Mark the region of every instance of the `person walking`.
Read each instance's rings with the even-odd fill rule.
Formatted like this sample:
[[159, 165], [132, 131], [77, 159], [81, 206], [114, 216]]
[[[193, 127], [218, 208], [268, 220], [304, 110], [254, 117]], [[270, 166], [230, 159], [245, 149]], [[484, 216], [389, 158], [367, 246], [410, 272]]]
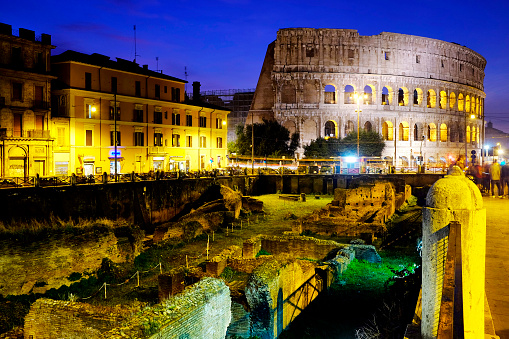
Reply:
[[501, 173], [501, 167], [498, 163], [496, 159], [495, 159], [492, 164], [489, 171], [491, 180], [491, 193], [493, 198], [495, 197], [494, 192], [494, 186], [496, 185], [498, 189], [498, 197], [502, 198], [503, 197], [503, 193], [501, 189], [500, 179]]
[[508, 187], [508, 199], [509, 197], [509, 162], [507, 162], [502, 166], [501, 171], [501, 184], [502, 188], [501, 189], [503, 197], [504, 195], [506, 184]]

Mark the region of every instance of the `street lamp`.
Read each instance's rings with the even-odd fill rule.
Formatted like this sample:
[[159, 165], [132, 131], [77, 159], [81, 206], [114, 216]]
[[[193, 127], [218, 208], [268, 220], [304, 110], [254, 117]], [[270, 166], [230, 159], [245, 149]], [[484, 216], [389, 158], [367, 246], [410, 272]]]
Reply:
[[363, 95], [355, 93], [354, 96], [354, 97], [357, 102], [357, 111], [356, 109], [357, 115], [357, 158], [361, 157], [360, 156], [360, 111], [361, 113], [360, 106], [360, 102], [362, 98], [367, 99], [367, 95], [365, 92], [364, 95]]

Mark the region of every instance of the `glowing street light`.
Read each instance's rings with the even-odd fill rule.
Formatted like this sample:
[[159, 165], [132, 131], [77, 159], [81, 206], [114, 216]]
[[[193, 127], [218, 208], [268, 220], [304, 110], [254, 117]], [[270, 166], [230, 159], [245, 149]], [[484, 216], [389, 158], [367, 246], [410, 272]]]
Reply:
[[360, 102], [362, 98], [367, 99], [368, 96], [365, 92], [364, 95], [355, 93], [354, 96], [354, 97], [357, 102], [357, 111], [356, 109], [357, 115], [357, 158], [361, 157], [360, 156], [360, 111], [361, 113], [360, 106]]

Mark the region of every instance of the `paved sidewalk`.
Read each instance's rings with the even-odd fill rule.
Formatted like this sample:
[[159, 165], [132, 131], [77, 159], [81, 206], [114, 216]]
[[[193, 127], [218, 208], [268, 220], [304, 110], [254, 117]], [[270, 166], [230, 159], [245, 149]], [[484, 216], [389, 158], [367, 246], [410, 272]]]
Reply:
[[496, 333], [501, 339], [509, 339], [509, 199], [503, 199], [488, 197], [483, 197], [484, 205], [486, 209], [487, 221], [486, 274], [486, 293], [493, 320]]

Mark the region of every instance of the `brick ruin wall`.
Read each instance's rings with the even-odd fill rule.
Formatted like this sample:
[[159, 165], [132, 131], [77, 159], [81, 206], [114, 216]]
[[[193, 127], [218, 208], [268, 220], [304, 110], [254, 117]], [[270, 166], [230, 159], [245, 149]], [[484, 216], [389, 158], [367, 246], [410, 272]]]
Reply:
[[127, 238], [115, 236], [115, 232], [110, 229], [103, 228], [94, 230], [89, 230], [82, 234], [59, 233], [28, 243], [20, 243], [15, 240], [4, 240], [0, 242], [0, 294], [6, 296], [32, 293], [43, 293], [49, 289], [72, 284], [67, 278], [73, 273], [93, 272], [100, 268], [103, 258], [107, 258], [116, 263], [133, 260], [141, 249], [141, 239], [131, 241]]
[[142, 309], [127, 310], [122, 307], [111, 308], [91, 306], [87, 304], [40, 299], [33, 304], [29, 313], [25, 320], [25, 339], [73, 338], [94, 339], [149, 338], [194, 338], [223, 339], [231, 319], [231, 304], [229, 288], [220, 280], [212, 278], [205, 278], [193, 285], [180, 294], [152, 307], [146, 307]]

